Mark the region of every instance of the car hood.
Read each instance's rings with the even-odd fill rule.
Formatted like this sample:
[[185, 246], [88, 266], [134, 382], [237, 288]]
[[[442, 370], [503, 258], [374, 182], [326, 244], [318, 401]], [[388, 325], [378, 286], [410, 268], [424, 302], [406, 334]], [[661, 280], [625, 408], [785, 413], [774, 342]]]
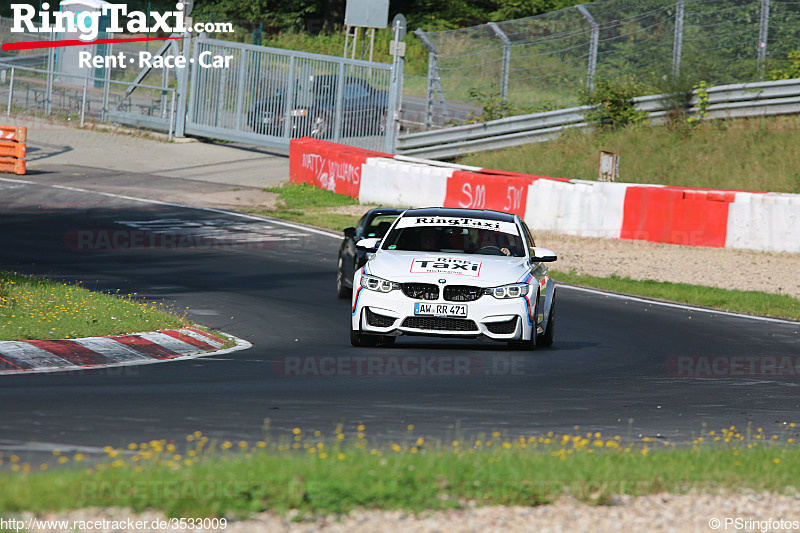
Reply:
[[529, 258], [471, 254], [448, 254], [444, 252], [435, 253], [380, 250], [366, 265], [366, 270], [369, 274], [400, 283], [412, 282], [439, 283], [441, 279], [445, 279], [447, 284], [469, 285], [485, 287], [489, 287], [517, 282], [523, 278], [530, 270]]

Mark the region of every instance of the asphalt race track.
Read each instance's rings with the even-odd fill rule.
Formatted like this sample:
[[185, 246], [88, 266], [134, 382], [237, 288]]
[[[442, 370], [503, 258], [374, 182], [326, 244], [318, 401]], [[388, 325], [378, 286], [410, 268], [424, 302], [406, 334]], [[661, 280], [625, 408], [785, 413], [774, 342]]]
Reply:
[[[800, 324], [711, 313], [561, 287], [558, 294], [557, 336], [555, 346], [530, 353], [512, 351], [497, 343], [403, 337], [390, 349], [355, 349], [348, 341], [349, 301], [336, 299], [334, 288], [338, 239], [283, 224], [223, 212], [151, 203], [52, 186], [59, 183], [80, 188], [80, 179], [110, 191], [123, 178], [84, 168], [79, 179], [70, 167], [49, 172], [23, 178], [31, 183], [0, 182], [0, 268], [82, 283], [90, 288], [131, 293], [174, 306], [193, 320], [253, 342], [253, 348], [224, 356], [95, 372], [4, 376], [0, 380], [0, 449], [30, 450], [48, 445], [92, 447], [165, 438], [180, 440], [193, 431], [231, 440], [262, 438], [265, 419], [269, 419], [273, 437], [296, 427], [330, 434], [339, 422], [351, 433], [359, 422], [366, 424], [368, 437], [381, 440], [403, 435], [411, 423], [415, 434], [444, 438], [500, 430], [512, 436], [573, 431], [573, 426], [610, 435], [655, 436], [681, 441], [706, 429], [752, 425], [770, 433], [799, 418], [798, 369], [779, 377], [730, 372], [702, 378], [676, 376], [676, 361], [717, 361], [732, 357], [775, 356], [784, 360], [800, 360]], [[401, 377], [383, 365], [383, 377], [357, 371], [358, 365], [384, 364], [389, 356], [419, 365], [402, 367]], [[156, 188], [155, 177], [125, 181], [129, 197]], [[127, 249], [133, 235], [153, 249]], [[758, 275], [758, 265], [741, 265]]]

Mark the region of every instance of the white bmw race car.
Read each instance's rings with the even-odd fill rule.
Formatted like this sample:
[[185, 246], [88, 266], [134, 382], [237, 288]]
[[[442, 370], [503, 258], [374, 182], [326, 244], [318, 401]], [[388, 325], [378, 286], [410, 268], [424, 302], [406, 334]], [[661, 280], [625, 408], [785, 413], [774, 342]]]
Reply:
[[555, 284], [549, 277], [544, 263], [557, 260], [556, 254], [549, 249], [536, 247], [528, 227], [519, 216], [494, 211], [440, 208], [408, 209], [395, 221], [383, 239], [362, 239], [356, 246], [370, 252], [370, 260], [354, 274], [350, 342], [355, 346], [391, 345], [399, 335], [419, 335], [439, 337], [482, 338], [507, 342], [518, 347], [533, 349], [538, 345], [550, 346], [554, 339]]

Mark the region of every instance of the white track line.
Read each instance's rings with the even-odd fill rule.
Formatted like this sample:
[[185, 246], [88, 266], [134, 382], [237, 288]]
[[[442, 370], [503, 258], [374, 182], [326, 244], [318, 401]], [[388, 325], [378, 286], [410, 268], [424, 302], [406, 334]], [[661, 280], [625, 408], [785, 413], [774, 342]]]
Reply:
[[252, 220], [264, 221], [277, 225], [285, 226], [337, 239], [342, 237], [338, 234], [334, 233], [267, 217], [230, 211], [214, 208], [193, 206], [184, 204], [154, 200], [98, 191], [60, 185], [48, 184], [44, 184], [31, 181], [6, 178], [0, 178], [0, 181], [42, 186], [84, 193], [89, 193], [113, 198], [129, 200], [159, 205], [199, 210], [203, 211], [229, 215]]
[[[0, 178], [1, 181], [43, 186], [79, 192], [102, 195], [108, 197], [182, 208], [192, 209], [222, 214], [253, 220], [259, 220], [337, 239], [341, 239], [341, 235], [305, 226], [261, 216], [241, 213], [214, 208], [192, 206], [188, 205], [140, 198], [59, 185], [43, 184], [31, 181], [6, 178]], [[776, 318], [756, 316], [726, 311], [716, 310], [654, 300], [650, 300], [642, 298], [581, 287], [559, 284], [559, 286], [572, 290], [650, 304], [665, 307], [715, 314], [759, 321], [798, 325], [798, 322]]]

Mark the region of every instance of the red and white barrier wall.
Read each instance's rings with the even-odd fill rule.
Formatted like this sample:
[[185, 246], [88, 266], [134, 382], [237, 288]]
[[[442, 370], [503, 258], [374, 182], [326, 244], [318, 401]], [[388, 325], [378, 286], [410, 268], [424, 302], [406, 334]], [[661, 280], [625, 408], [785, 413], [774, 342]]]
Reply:
[[304, 182], [356, 198], [362, 203], [404, 207], [441, 206], [496, 210], [519, 214], [534, 229], [584, 236], [631, 239], [694, 246], [723, 247], [800, 253], [800, 195], [699, 189], [576, 180], [499, 171], [378, 153], [308, 138], [291, 141], [290, 160], [290, 178], [293, 183]]

